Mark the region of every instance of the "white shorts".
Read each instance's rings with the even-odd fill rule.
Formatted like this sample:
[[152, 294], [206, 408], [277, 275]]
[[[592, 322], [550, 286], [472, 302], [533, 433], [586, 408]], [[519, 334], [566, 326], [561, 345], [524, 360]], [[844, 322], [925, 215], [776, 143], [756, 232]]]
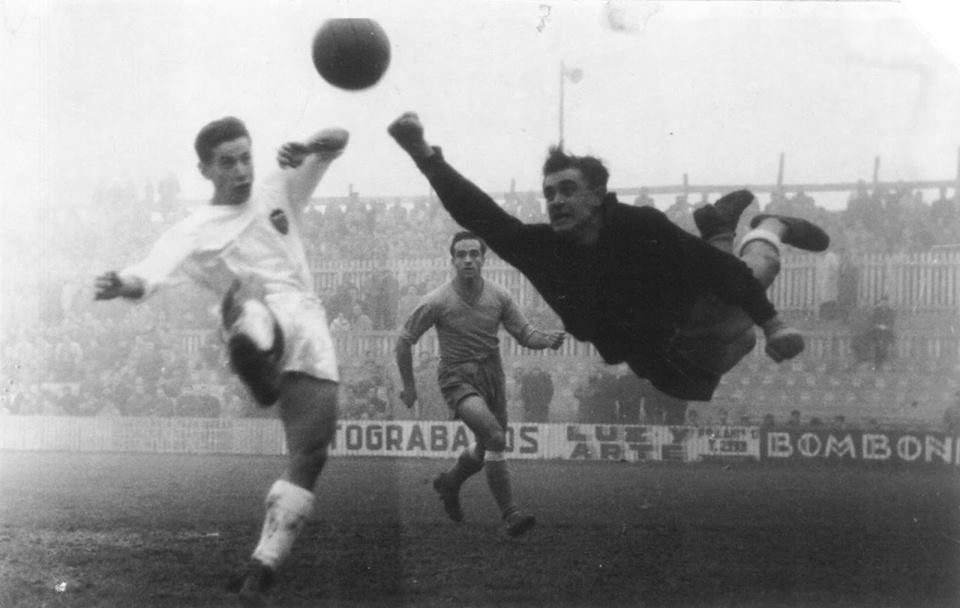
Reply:
[[301, 372], [317, 378], [339, 382], [339, 374], [334, 342], [330, 334], [324, 307], [316, 297], [298, 292], [269, 293], [264, 297], [264, 301], [275, 316], [283, 332], [284, 342], [284, 350], [279, 369], [283, 372]]

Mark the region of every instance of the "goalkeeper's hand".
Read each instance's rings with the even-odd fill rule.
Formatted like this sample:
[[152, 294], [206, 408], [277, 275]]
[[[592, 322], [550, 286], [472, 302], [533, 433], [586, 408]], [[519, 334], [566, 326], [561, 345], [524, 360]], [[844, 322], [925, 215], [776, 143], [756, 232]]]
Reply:
[[762, 325], [766, 339], [765, 352], [777, 363], [793, 358], [802, 352], [805, 346], [802, 335], [797, 329], [789, 327], [777, 317]]

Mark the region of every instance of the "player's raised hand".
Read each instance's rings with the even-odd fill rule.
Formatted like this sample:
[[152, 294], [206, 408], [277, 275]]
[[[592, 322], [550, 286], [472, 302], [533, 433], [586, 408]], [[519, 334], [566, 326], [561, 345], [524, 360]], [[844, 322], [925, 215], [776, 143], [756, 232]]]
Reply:
[[133, 279], [127, 280], [123, 278], [115, 271], [109, 271], [96, 277], [94, 283], [94, 300], [109, 300], [118, 297], [122, 297], [134, 299], [141, 297], [145, 291], [143, 285], [139, 280]]
[[120, 296], [120, 291], [122, 286], [122, 282], [117, 273], [113, 271], [109, 271], [96, 277], [94, 283], [94, 300], [109, 300]]
[[328, 128], [317, 133], [305, 142], [289, 142], [280, 146], [277, 155], [278, 164], [282, 168], [298, 168], [310, 154], [316, 154], [324, 160], [333, 160], [342, 154], [349, 140], [349, 133], [343, 128]]
[[306, 144], [299, 142], [289, 142], [280, 146], [278, 150], [277, 157], [278, 164], [282, 168], [296, 168], [300, 166], [304, 160], [311, 152], [309, 148]]
[[388, 127], [387, 131], [393, 137], [400, 147], [415, 159], [426, 158], [432, 154], [432, 150], [424, 138], [424, 129], [418, 115], [414, 112], [406, 112], [392, 122]]
[[417, 400], [418, 396], [415, 387], [409, 386], [411, 387], [404, 387], [401, 391], [399, 395], [401, 401], [405, 404], [408, 409], [413, 407]]

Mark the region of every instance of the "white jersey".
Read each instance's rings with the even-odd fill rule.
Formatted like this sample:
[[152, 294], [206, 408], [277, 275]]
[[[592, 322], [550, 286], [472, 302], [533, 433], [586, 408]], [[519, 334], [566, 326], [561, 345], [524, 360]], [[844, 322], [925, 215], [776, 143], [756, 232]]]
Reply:
[[323, 161], [315, 154], [307, 157], [300, 167], [273, 172], [255, 186], [248, 201], [241, 205], [208, 205], [197, 210], [162, 235], [144, 260], [121, 271], [120, 276], [134, 276], [143, 281], [146, 297], [156, 292], [158, 288], [193, 282], [222, 297], [235, 279], [262, 284], [265, 291], [265, 302], [276, 318], [284, 334], [285, 346], [280, 366], [282, 370], [304, 372], [323, 379], [338, 381], [337, 361], [324, 310], [315, 294], [313, 277], [309, 268], [301, 234], [302, 211], [331, 161]]
[[190, 280], [222, 296], [235, 279], [261, 283], [268, 293], [295, 291], [312, 294], [314, 289], [301, 234], [302, 210], [330, 162], [321, 161], [317, 155], [310, 155], [299, 168], [274, 171], [255, 186], [247, 202], [240, 205], [207, 205], [197, 210], [162, 235], [144, 260], [122, 271], [121, 276], [136, 276], [144, 282], [145, 298], [160, 287], [181, 284]]

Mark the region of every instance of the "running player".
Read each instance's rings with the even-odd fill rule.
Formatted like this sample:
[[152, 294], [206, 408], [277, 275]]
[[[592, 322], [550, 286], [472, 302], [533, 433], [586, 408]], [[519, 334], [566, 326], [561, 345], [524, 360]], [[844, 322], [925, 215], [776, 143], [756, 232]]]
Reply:
[[463, 514], [459, 499], [459, 488], [469, 477], [485, 468], [489, 488], [497, 504], [509, 536], [519, 536], [536, 524], [534, 516], [520, 510], [513, 499], [509, 470], [505, 458], [507, 419], [504, 374], [499, 349], [498, 330], [501, 324], [523, 346], [533, 349], [560, 348], [566, 335], [561, 331], [543, 331], [533, 328], [519, 310], [506, 290], [483, 279], [482, 272], [486, 250], [486, 244], [471, 232], [458, 232], [452, 239], [450, 253], [455, 275], [451, 281], [425, 295], [406, 321], [396, 344], [396, 358], [403, 386], [399, 397], [410, 408], [418, 400], [413, 370], [412, 347], [428, 329], [436, 327], [440, 353], [438, 376], [441, 391], [455, 418], [460, 418], [475, 436], [476, 441], [461, 452], [454, 466], [434, 479], [433, 487], [440, 495], [447, 515], [454, 521], [462, 522]]
[[699, 215], [698, 225], [713, 232], [700, 239], [683, 231], [653, 207], [633, 207], [618, 202], [614, 193], [607, 191], [608, 172], [599, 158], [572, 156], [552, 147], [543, 167], [543, 189], [550, 224], [524, 224], [504, 211], [487, 195], [445, 162], [441, 150], [427, 144], [419, 117], [410, 111], [392, 122], [387, 131], [418, 165], [455, 221], [484, 239], [493, 251], [524, 274], [563, 321], [566, 331], [579, 340], [592, 342], [607, 364], [627, 363], [638, 376], [647, 378], [659, 389], [680, 399], [710, 401], [721, 377], [756, 345], [755, 324], [764, 329], [767, 355], [778, 362], [797, 356], [805, 346], [800, 332], [785, 325], [764, 293], [778, 273], [782, 243], [813, 251], [825, 250], [830, 240], [820, 228], [802, 219], [760, 214], [751, 223], [752, 230], [741, 239], [739, 258], [727, 252], [741, 211], [753, 199], [750, 193], [733, 193]]
[[338, 367], [325, 312], [315, 293], [300, 232], [302, 210], [332, 161], [344, 151], [349, 133], [339, 128], [324, 129], [304, 142], [285, 143], [278, 151], [279, 170], [272, 173], [255, 189], [250, 136], [243, 122], [230, 116], [205, 125], [194, 141], [201, 174], [212, 183], [214, 191], [210, 203], [164, 233], [144, 260], [119, 272], [108, 272], [95, 279], [95, 298], [106, 300], [118, 297], [141, 301], [160, 288], [191, 281], [222, 296], [222, 323], [232, 366], [262, 407], [278, 402], [289, 454], [286, 470], [268, 491], [262, 532], [237, 591], [244, 606], [264, 606], [276, 570], [290, 553], [295, 540], [313, 511], [315, 484], [326, 462], [328, 444], [334, 436], [337, 412]]

